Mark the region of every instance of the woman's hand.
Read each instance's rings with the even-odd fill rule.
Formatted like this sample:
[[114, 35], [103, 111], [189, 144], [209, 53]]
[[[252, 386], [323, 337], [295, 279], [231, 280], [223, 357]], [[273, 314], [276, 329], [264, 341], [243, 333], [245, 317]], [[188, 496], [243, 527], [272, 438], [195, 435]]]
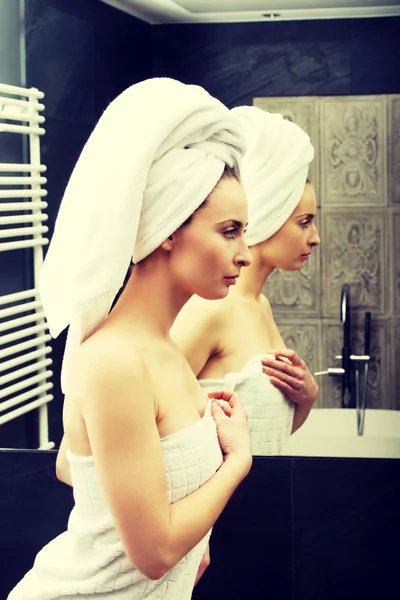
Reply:
[[209, 545], [208, 543], [199, 566], [194, 585], [196, 585], [202, 576], [209, 565], [210, 563], [210, 550]]
[[239, 398], [235, 393], [227, 391], [215, 391], [208, 394], [210, 398], [215, 400], [212, 404], [211, 408], [213, 417], [216, 423], [219, 441], [222, 450], [225, 455], [225, 460], [235, 458], [240, 462], [245, 470], [249, 471], [252, 460], [252, 455], [251, 442], [247, 414]]
[[277, 387], [288, 399], [297, 404], [312, 406], [318, 395], [318, 384], [310, 372], [306, 364], [298, 355], [295, 351], [288, 349], [275, 349], [268, 352], [272, 357], [266, 356], [262, 358], [263, 372], [269, 376], [271, 383]]
[[285, 349], [274, 349], [269, 352], [270, 357], [266, 356], [262, 358], [263, 372], [268, 375], [272, 384], [276, 387], [291, 401], [296, 404], [291, 433], [294, 433], [305, 422], [318, 395], [318, 385], [304, 361], [293, 350]]

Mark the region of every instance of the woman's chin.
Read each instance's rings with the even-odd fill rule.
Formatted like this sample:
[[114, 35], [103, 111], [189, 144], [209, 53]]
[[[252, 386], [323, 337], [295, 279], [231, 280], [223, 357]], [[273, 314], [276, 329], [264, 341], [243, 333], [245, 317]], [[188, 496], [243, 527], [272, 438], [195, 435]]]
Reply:
[[293, 272], [298, 271], [302, 269], [304, 265], [304, 263], [301, 259], [297, 259], [296, 261], [291, 264], [288, 264], [284, 266], [278, 266], [279, 269], [285, 271], [289, 272]]
[[201, 293], [197, 292], [197, 296], [198, 295], [207, 300], [220, 300], [224, 298], [228, 295], [229, 291], [229, 286], [224, 286], [217, 289], [202, 290], [202, 292]]

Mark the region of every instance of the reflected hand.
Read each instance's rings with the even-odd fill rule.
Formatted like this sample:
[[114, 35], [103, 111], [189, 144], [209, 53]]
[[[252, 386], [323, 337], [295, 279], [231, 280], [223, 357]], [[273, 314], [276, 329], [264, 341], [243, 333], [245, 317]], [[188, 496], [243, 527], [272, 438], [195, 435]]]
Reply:
[[262, 358], [263, 372], [268, 375], [272, 384], [276, 387], [291, 401], [299, 405], [311, 408], [318, 396], [318, 384], [309, 370], [306, 364], [295, 351], [288, 349], [275, 349], [268, 352], [272, 357], [266, 356]]
[[204, 553], [199, 566], [194, 585], [196, 585], [202, 576], [209, 565], [210, 563], [210, 550], [209, 545], [208, 543]]

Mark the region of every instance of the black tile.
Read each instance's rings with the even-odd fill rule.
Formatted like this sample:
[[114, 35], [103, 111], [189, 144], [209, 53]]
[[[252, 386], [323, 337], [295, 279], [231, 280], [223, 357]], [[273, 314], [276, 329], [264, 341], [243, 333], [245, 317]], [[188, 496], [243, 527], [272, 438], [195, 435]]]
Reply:
[[151, 77], [151, 40], [150, 25], [102, 3], [97, 3], [103, 5], [92, 15], [95, 28], [95, 107], [97, 119], [112, 100], [126, 88], [138, 82]]
[[126, 87], [151, 76], [150, 25], [97, 0], [27, 0], [26, 17], [27, 84], [40, 88], [45, 94], [46, 116], [65, 119], [94, 125], [107, 104]]
[[291, 479], [291, 459], [255, 457], [250, 473], [235, 492], [213, 529], [210, 546], [211, 554], [211, 564], [196, 587], [193, 596], [193, 600], [242, 600], [246, 599], [257, 600], [272, 598], [276, 600], [292, 600], [291, 572], [291, 495], [290, 491]]
[[55, 452], [35, 451], [30, 452], [22, 451], [0, 451], [0, 598], [5, 599], [9, 592], [31, 567], [38, 551], [53, 538], [66, 529], [68, 517], [73, 505], [72, 492], [71, 488], [57, 481], [55, 475]]
[[230, 107], [242, 104], [251, 104], [254, 96], [273, 96], [347, 94], [350, 89], [350, 32], [346, 27], [335, 22], [327, 27], [326, 22], [263, 23], [163, 26], [155, 28], [152, 33], [153, 51], [153, 75], [173, 76], [185, 82], [202, 85], [213, 95]]
[[95, 121], [94, 84], [95, 69], [94, 42], [94, 28], [92, 23], [75, 14], [63, 10], [63, 3], [28, 0], [26, 15], [26, 61], [28, 86], [35, 86], [45, 93], [44, 101], [46, 108], [46, 116], [68, 119], [91, 123]]
[[400, 528], [398, 514], [400, 503], [400, 461], [387, 459], [293, 459], [294, 547], [294, 600], [352, 600], [356, 599], [373, 600], [380, 598], [387, 600], [398, 598], [398, 542], [400, 538]]
[[382, 18], [380, 19], [367, 19], [355, 24], [352, 28], [351, 57], [351, 88], [350, 93], [355, 95], [400, 93], [400, 71], [399, 67], [400, 47], [400, 18]]

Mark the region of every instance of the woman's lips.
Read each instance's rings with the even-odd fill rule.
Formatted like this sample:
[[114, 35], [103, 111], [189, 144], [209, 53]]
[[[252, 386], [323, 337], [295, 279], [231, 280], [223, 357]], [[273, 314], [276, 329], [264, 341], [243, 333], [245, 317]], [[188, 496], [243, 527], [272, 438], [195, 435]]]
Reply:
[[237, 276], [233, 276], [235, 277], [224, 277], [225, 281], [230, 285], [235, 285], [236, 283]]

